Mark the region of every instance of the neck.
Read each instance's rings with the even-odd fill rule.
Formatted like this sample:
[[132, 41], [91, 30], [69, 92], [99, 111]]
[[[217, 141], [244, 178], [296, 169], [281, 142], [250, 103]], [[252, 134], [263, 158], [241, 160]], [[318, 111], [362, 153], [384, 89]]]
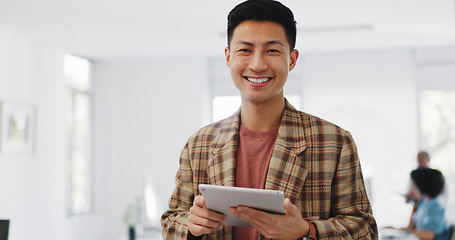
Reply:
[[431, 199], [428, 195], [424, 195], [424, 197], [423, 197], [425, 202], [427, 202], [431, 200], [432, 198]]
[[279, 128], [283, 111], [284, 111], [285, 103], [284, 98], [281, 98], [281, 101], [277, 101], [262, 103], [253, 103], [249, 101], [242, 101], [241, 112], [241, 124], [247, 128], [253, 131], [258, 132], [263, 132], [275, 130]]

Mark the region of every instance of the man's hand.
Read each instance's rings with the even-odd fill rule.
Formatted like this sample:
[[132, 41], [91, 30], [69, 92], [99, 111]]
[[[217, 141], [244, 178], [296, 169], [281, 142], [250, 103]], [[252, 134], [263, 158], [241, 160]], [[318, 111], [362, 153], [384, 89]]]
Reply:
[[193, 205], [190, 209], [190, 214], [188, 218], [188, 228], [193, 236], [199, 236], [213, 232], [214, 229], [221, 227], [226, 218], [225, 215], [217, 213], [208, 209], [207, 208], [204, 198], [200, 194], [194, 198]]
[[285, 206], [285, 215], [271, 214], [258, 210], [243, 206], [231, 207], [230, 213], [246, 221], [254, 227], [263, 235], [267, 238], [282, 239], [297, 239], [308, 235], [309, 231], [309, 223], [303, 219], [297, 207], [286, 198], [284, 202]]

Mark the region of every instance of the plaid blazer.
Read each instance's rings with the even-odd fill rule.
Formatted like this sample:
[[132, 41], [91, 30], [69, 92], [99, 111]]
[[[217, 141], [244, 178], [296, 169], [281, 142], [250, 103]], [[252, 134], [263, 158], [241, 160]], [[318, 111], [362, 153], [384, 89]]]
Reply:
[[[311, 221], [315, 224], [318, 234], [318, 239], [377, 239], [378, 233], [377, 227], [365, 188], [356, 146], [350, 133], [333, 124], [321, 119], [296, 110], [287, 101], [282, 117], [276, 141], [267, 174], [265, 189], [282, 190], [285, 194], [299, 209], [303, 217], [319, 216], [318, 220]], [[188, 232], [187, 219], [194, 197], [199, 194], [198, 185], [202, 183], [229, 186], [235, 186], [236, 151], [238, 144], [238, 136], [240, 121], [240, 112], [238, 111], [231, 117], [204, 127], [190, 137], [181, 154], [179, 170], [176, 175], [176, 187], [169, 201], [169, 209], [163, 214], [161, 220], [163, 239], [187, 239]], [[225, 226], [202, 238], [206, 239], [232, 239], [232, 227]]]

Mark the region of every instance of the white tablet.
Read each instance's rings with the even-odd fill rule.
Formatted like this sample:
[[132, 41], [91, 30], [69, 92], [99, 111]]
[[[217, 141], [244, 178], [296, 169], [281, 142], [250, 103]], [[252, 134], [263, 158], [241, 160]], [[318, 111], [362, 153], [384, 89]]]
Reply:
[[230, 226], [236, 226], [253, 227], [243, 220], [232, 215], [229, 211], [230, 207], [236, 207], [240, 205], [246, 206], [271, 213], [281, 214], [285, 214], [284, 203], [284, 195], [283, 191], [259, 189], [235, 187], [220, 186], [214, 185], [200, 184], [199, 189], [206, 203], [208, 209], [221, 213], [227, 216], [226, 221], [222, 224]]

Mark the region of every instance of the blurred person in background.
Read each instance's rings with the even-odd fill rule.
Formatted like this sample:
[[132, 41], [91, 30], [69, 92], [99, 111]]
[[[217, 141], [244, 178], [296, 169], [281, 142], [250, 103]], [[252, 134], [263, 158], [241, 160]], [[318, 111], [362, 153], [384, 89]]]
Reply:
[[440, 202], [437, 197], [441, 194], [445, 185], [445, 180], [443, 174], [438, 170], [427, 168], [419, 168], [411, 172], [411, 188], [418, 199], [418, 208], [412, 217], [411, 222], [408, 227], [401, 230], [414, 234], [421, 239], [425, 239], [448, 240], [450, 237], [450, 228], [447, 220], [445, 216], [445, 208]]
[[[429, 168], [430, 156], [428, 152], [424, 151], [420, 151], [417, 155], [417, 162], [418, 166], [417, 169], [422, 168]], [[406, 197], [406, 203], [412, 202], [417, 203], [419, 200], [415, 193], [415, 187], [414, 189], [411, 183], [408, 192], [405, 197]]]
[[[405, 195], [406, 201], [406, 203], [413, 203], [413, 208], [411, 213], [410, 222], [411, 223], [414, 215], [417, 210], [419, 206], [420, 201], [420, 197], [416, 193], [417, 187], [411, 183], [409, 185], [409, 189], [407, 194]], [[419, 151], [417, 155], [417, 169], [428, 168], [430, 168], [430, 154], [426, 151]], [[449, 198], [449, 192], [447, 187], [447, 183], [446, 182], [442, 190], [441, 194], [439, 194], [438, 199], [444, 208], [448, 208]]]

